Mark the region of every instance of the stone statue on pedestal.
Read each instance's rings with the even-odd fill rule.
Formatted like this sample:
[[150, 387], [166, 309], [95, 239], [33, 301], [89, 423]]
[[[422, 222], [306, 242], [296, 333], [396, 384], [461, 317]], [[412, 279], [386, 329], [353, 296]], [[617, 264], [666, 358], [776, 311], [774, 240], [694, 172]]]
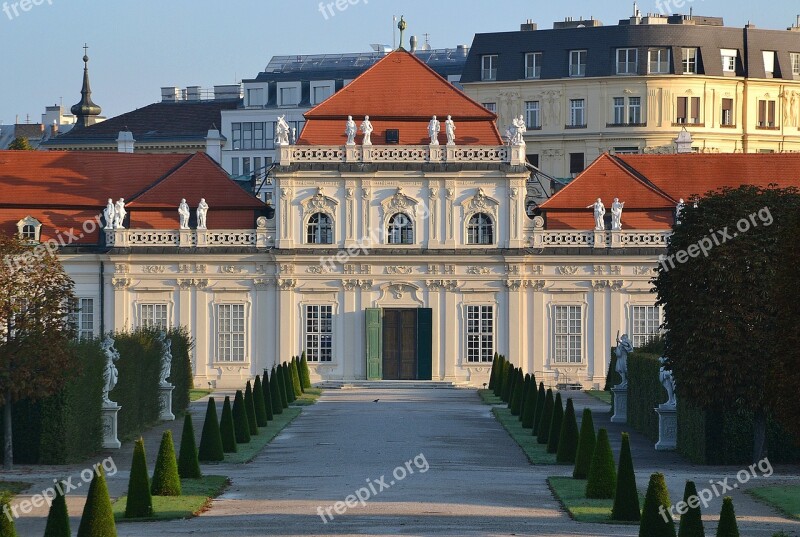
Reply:
[[109, 198], [106, 206], [103, 212], [103, 214], [105, 221], [105, 229], [110, 230], [114, 229], [115, 217], [115, 208], [113, 200]]
[[675, 392], [675, 381], [671, 370], [665, 368], [668, 360], [665, 356], [658, 359], [661, 364], [659, 371], [659, 379], [667, 393], [668, 400], [659, 406], [662, 408], [675, 408], [677, 404]]
[[675, 210], [675, 223], [680, 225], [681, 221], [681, 216], [683, 211], [685, 207], [685, 203], [683, 198], [680, 198]]
[[627, 334], [623, 334], [622, 337], [617, 339], [616, 354], [617, 359], [615, 369], [621, 378], [621, 383], [615, 387], [622, 388], [627, 388], [627, 356], [634, 350]]
[[121, 357], [114, 346], [114, 340], [111, 336], [107, 336], [100, 345], [106, 357], [106, 363], [103, 372], [103, 393], [102, 400], [105, 406], [112, 406], [117, 405], [109, 399], [109, 392], [112, 391], [118, 382], [118, 371], [114, 363]]
[[360, 125], [363, 136], [362, 145], [367, 146], [372, 145], [371, 140], [371, 134], [374, 130], [369, 118], [368, 114]]
[[518, 116], [520, 117], [512, 119], [511, 140], [510, 144], [513, 146], [525, 146], [526, 144], [524, 140], [524, 134], [527, 130], [524, 117], [523, 115]]
[[430, 145], [439, 145], [438, 136], [441, 130], [440, 122], [435, 114], [430, 121], [428, 127], [428, 134], [430, 138]]
[[622, 231], [621, 221], [621, 217], [624, 205], [624, 202], [620, 202], [618, 198], [614, 198], [611, 209], [612, 217], [612, 230]]
[[125, 203], [124, 198], [120, 198], [115, 205], [114, 229], [124, 229], [124, 220], [127, 212], [125, 208]]
[[290, 129], [288, 124], [285, 119], [285, 114], [278, 117], [275, 128], [275, 141], [278, 145], [283, 146], [289, 145], [289, 141]]
[[160, 376], [160, 386], [170, 386], [166, 379], [170, 376], [172, 359], [171, 348], [171, 339], [167, 338], [166, 333], [162, 331], [159, 336], [159, 341], [162, 345], [162, 354]]
[[179, 217], [179, 226], [181, 230], [188, 230], [189, 228], [190, 209], [186, 201], [186, 199], [182, 199], [179, 205], [178, 211]]
[[355, 145], [355, 137], [357, 133], [357, 127], [351, 115], [350, 117], [349, 115], [346, 123], [345, 134], [347, 138], [346, 145], [351, 146]]
[[448, 115], [445, 123], [445, 127], [447, 139], [447, 146], [455, 146], [455, 132], [456, 128], [455, 124], [450, 115]]
[[197, 222], [197, 230], [207, 230], [207, 215], [209, 206], [205, 200], [206, 199], [202, 197], [196, 210]]
[[605, 231], [605, 226], [604, 217], [606, 213], [605, 207], [601, 200], [601, 198], [597, 198], [596, 202], [586, 207], [587, 208], [592, 208], [595, 222], [595, 231]]

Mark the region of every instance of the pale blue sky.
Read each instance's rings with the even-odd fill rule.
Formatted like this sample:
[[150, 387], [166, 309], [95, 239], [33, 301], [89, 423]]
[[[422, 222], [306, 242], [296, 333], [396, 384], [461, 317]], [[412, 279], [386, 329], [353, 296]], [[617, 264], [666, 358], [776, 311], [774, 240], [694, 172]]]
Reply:
[[[94, 99], [108, 117], [160, 100], [160, 86], [174, 86], [226, 84], [258, 75], [273, 55], [367, 51], [371, 43], [392, 44], [392, 14], [404, 15], [408, 23], [407, 35], [429, 33], [433, 48], [470, 44], [474, 33], [516, 30], [528, 17], [545, 29], [565, 17], [593, 16], [610, 25], [632, 13], [632, 1], [577, 0], [557, 2], [536, 0], [463, 1], [445, 0], [352, 0], [342, 12], [333, 7], [335, 15], [322, 16], [319, 0], [161, 0], [34, 0], [28, 12], [12, 9], [20, 0], [0, 0], [0, 40], [3, 52], [0, 62], [0, 121], [6, 124], [30, 114], [31, 122], [38, 122], [45, 106], [62, 101], [67, 108], [79, 100], [84, 40], [90, 44], [90, 69]], [[784, 29], [793, 23], [800, 8], [795, 0], [774, 0], [764, 3], [735, 0], [645, 0], [638, 2], [641, 12], [655, 12], [682, 3], [684, 7], [672, 11], [686, 13], [693, 6], [695, 14], [723, 16], [727, 25], [741, 27], [749, 20], [761, 28]]]

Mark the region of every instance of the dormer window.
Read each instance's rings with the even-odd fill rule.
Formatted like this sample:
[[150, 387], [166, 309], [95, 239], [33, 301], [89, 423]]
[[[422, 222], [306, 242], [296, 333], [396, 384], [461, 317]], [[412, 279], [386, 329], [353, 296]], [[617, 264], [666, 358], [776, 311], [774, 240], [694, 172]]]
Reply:
[[22, 241], [29, 242], [39, 242], [41, 233], [41, 223], [33, 217], [29, 215], [17, 223], [19, 237]]

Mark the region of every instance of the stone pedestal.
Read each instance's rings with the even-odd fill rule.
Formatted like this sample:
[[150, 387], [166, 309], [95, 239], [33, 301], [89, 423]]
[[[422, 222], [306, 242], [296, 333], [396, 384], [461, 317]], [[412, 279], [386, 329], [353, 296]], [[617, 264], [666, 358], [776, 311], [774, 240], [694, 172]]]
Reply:
[[655, 410], [659, 417], [659, 439], [654, 448], [659, 451], [672, 451], [676, 449], [677, 445], [677, 410], [675, 406], [661, 404]]
[[172, 411], [172, 393], [174, 389], [173, 385], [168, 384], [159, 386], [159, 404], [160, 412], [159, 419], [163, 421], [172, 421], [176, 419]]
[[117, 417], [121, 407], [115, 403], [103, 404], [102, 412], [103, 441], [102, 445], [104, 449], [121, 449], [121, 444], [118, 438], [118, 422]]
[[627, 387], [622, 387], [617, 386], [612, 387], [614, 406], [613, 410], [614, 412], [611, 418], [611, 423], [627, 423]]

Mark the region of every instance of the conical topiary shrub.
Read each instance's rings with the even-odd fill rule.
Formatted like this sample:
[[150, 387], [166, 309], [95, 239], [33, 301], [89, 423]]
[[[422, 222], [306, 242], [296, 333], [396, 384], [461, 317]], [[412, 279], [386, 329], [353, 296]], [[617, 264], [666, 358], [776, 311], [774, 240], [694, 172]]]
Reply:
[[195, 441], [192, 419], [191, 414], [187, 413], [185, 415], [178, 460], [178, 472], [180, 477], [186, 479], [196, 479], [202, 477], [202, 475], [199, 464], [198, 453]]
[[527, 400], [526, 398], [531, 386], [531, 374], [525, 374], [521, 399], [519, 407], [519, 411], [518, 418], [521, 423], [524, 413]]
[[717, 527], [716, 537], [740, 537], [732, 499], [731, 497], [725, 497], [723, 501], [718, 528]]
[[301, 383], [304, 390], [312, 387], [311, 382], [310, 375], [310, 371], [305, 351], [303, 351], [301, 356], [300, 363], [300, 371]]
[[522, 399], [524, 388], [524, 379], [521, 368], [518, 367], [511, 402], [511, 413], [515, 416], [519, 416], [521, 409]]
[[502, 398], [503, 402], [507, 403], [508, 407], [510, 404], [511, 398], [513, 391], [513, 385], [516, 379], [516, 368], [509, 363], [506, 373], [506, 377], [504, 381], [504, 385], [503, 389]]
[[509, 361], [503, 356], [503, 367], [501, 372], [500, 387], [500, 391], [499, 396], [502, 401], [507, 401], [505, 394], [509, 389], [510, 377], [513, 368]]
[[237, 443], [249, 443], [251, 440], [250, 430], [244, 398], [241, 390], [237, 390], [232, 409], [234, 424], [235, 435]]
[[615, 492], [611, 518], [620, 521], [640, 521], [640, 506], [630, 446], [630, 442], [628, 433], [622, 433], [622, 442], [617, 475], [616, 492]]
[[[8, 516], [7, 513], [10, 512], [11, 495], [7, 493], [0, 493], [0, 536], [5, 537], [18, 537], [13, 517]], [[49, 524], [49, 517], [48, 519], [48, 526]]]
[[224, 455], [222, 445], [222, 439], [219, 426], [214, 398], [210, 397], [207, 405], [207, 409], [198, 452], [198, 457], [201, 462], [218, 462], [224, 460]]
[[258, 427], [266, 427], [268, 424], [268, 418], [265, 403], [263, 385], [262, 387], [260, 376], [257, 375], [253, 387], [253, 400], [255, 411], [256, 423]]
[[298, 365], [299, 359], [295, 357], [290, 363], [290, 370], [292, 377], [292, 383], [295, 396], [298, 398], [304, 393], [299, 373]]
[[589, 473], [596, 440], [592, 414], [590, 409], [584, 408], [579, 436], [578, 447], [575, 458], [575, 465], [573, 473], [573, 478], [578, 479], [586, 479]]
[[275, 367], [272, 368], [269, 382], [272, 401], [272, 407], [274, 415], [279, 415], [283, 413], [284, 405], [281, 393], [281, 388]]
[[293, 403], [296, 399], [292, 383], [291, 373], [289, 368], [288, 363], [284, 362], [281, 366], [279, 366], [282, 370], [281, 374], [284, 384], [284, 388], [286, 395], [287, 403]]
[[548, 439], [547, 453], [557, 454], [558, 447], [563, 420], [564, 411], [561, 394], [559, 391], [555, 398]]
[[[62, 488], [62, 492], [56, 491], [56, 496], [51, 503], [47, 519], [44, 537], [71, 537], [69, 517], [64, 494]], [[0, 520], [0, 536], [17, 535], [14, 533], [7, 533], [4, 531], [3, 522]], [[2, 500], [0, 500], [0, 517], [7, 518], [2, 512]]]
[[492, 362], [492, 366], [490, 372], [489, 381], [487, 389], [493, 391], [496, 379], [497, 369], [498, 362], [497, 353], [495, 352]]
[[560, 464], [574, 464], [578, 445], [579, 432], [574, 409], [573, 398], [568, 398], [560, 432], [558, 446], [556, 461]]
[[254, 398], [250, 381], [247, 381], [244, 396], [244, 400], [247, 419], [250, 434], [253, 436], [258, 435], [258, 429], [255, 412]]
[[539, 428], [544, 409], [546, 397], [545, 389], [542, 381], [539, 386], [537, 393], [536, 406], [534, 413], [534, 422], [532, 430], [532, 436], [538, 436]]
[[675, 527], [669, 511], [671, 503], [668, 491], [663, 474], [659, 473], [653, 473], [650, 478], [643, 508], [639, 532], [639, 537], [675, 537]]
[[265, 369], [262, 384], [262, 397], [264, 404], [265, 411], [268, 421], [274, 420], [274, 414], [272, 406], [272, 398], [269, 379], [267, 372]]
[[512, 367], [511, 381], [510, 388], [507, 401], [506, 401], [508, 409], [511, 409], [512, 403], [515, 387], [518, 381], [518, 373], [521, 371], [520, 368]]
[[687, 481], [685, 487], [683, 499], [687, 510], [681, 514], [678, 537], [705, 537], [704, 529], [700, 507], [696, 486], [693, 481]]
[[[127, 493], [127, 500], [125, 514], [125, 518], [142, 518], [151, 517], [153, 513], [152, 499], [143, 438], [139, 438], [134, 445], [133, 457]], [[85, 523], [82, 518], [81, 525], [81, 529]], [[86, 535], [99, 535], [101, 534], [88, 533]], [[84, 519], [86, 516], [86, 507], [84, 513]], [[105, 487], [105, 482], [103, 479], [103, 487]], [[108, 496], [106, 488], [105, 495]]]
[[538, 391], [536, 385], [536, 381], [534, 376], [532, 376], [530, 384], [526, 393], [525, 399], [526, 399], [521, 416], [521, 423], [523, 428], [528, 429], [532, 429], [535, 416]]
[[616, 473], [613, 456], [610, 445], [607, 430], [602, 427], [598, 433], [588, 477], [586, 489], [586, 497], [590, 499], [613, 499], [616, 489]]
[[181, 496], [181, 487], [171, 430], [167, 430], [163, 433], [156, 462], [153, 478], [151, 482], [151, 491], [152, 495], [161, 496]]
[[500, 396], [502, 388], [502, 381], [504, 370], [504, 359], [499, 355], [496, 352], [494, 360], [497, 364], [495, 371], [495, 376], [493, 385], [492, 389], [493, 393], [496, 397]]
[[222, 445], [222, 449], [224, 453], [236, 453], [238, 450], [236, 439], [235, 427], [231, 405], [229, 396], [226, 396], [224, 401], [222, 413], [219, 427]]
[[[98, 468], [91, 482], [79, 527], [76, 537], [117, 537], [115, 521], [107, 486], [102, 468]], [[147, 477], [147, 470], [144, 466], [144, 477]], [[129, 506], [131, 498], [129, 494], [128, 501]], [[149, 510], [152, 514], [152, 504]], [[142, 446], [142, 455], [145, 453]], [[149, 497], [149, 489], [146, 490]]]
[[537, 442], [540, 444], [548, 445], [550, 426], [553, 417], [554, 399], [552, 389], [548, 389], [546, 393], [542, 416], [540, 421]]

